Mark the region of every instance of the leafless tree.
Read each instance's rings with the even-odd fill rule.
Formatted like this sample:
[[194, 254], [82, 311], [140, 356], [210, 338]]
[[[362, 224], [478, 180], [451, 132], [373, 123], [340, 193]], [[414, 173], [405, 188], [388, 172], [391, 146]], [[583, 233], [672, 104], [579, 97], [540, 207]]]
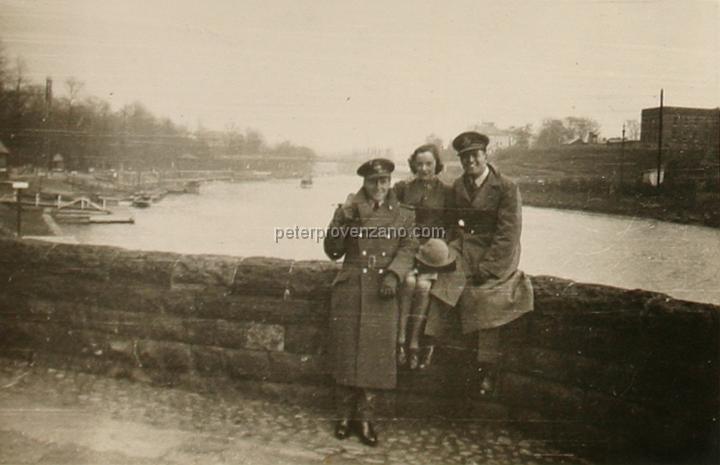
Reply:
[[626, 120], [625, 124], [626, 130], [626, 139], [634, 141], [640, 139], [641, 127], [640, 122], [636, 120]]

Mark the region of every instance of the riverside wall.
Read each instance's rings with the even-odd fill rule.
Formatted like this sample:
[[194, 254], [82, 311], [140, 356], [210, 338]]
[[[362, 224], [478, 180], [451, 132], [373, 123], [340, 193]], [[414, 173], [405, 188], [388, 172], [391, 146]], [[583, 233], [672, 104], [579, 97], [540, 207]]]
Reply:
[[[328, 320], [330, 284], [338, 266], [329, 262], [178, 254], [0, 239], [0, 356], [167, 385], [206, 390], [221, 386], [253, 390], [295, 402], [329, 403], [331, 399], [328, 352]], [[579, 283], [552, 277], [534, 276], [536, 310], [502, 329], [504, 356], [496, 396], [489, 400], [479, 395], [472, 362], [471, 343], [461, 336], [440, 342], [434, 367], [424, 372], [401, 372], [398, 389], [385, 395], [387, 411], [399, 418], [438, 415], [513, 422], [551, 438], [577, 434], [567, 441], [596, 441], [596, 445], [637, 447], [649, 456], [716, 458], [718, 454], [720, 307], [676, 300], [662, 294]]]

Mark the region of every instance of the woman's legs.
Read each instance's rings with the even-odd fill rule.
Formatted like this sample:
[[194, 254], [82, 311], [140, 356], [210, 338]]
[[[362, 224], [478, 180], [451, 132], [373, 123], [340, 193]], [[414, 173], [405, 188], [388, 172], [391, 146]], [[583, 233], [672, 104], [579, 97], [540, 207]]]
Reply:
[[410, 360], [410, 369], [416, 369], [420, 366], [420, 361], [419, 353], [420, 349], [420, 337], [423, 331], [428, 312], [430, 295], [430, 290], [432, 286], [432, 280], [426, 279], [421, 275], [417, 277], [417, 282], [415, 287], [413, 304], [411, 308], [411, 318], [413, 321], [411, 328], [411, 336], [409, 344]]
[[417, 281], [415, 274], [411, 273], [407, 276], [400, 291], [399, 296], [400, 322], [399, 320], [397, 344], [398, 348], [397, 359], [400, 366], [404, 365], [407, 361], [407, 355], [405, 351], [405, 347], [408, 322], [410, 314]]

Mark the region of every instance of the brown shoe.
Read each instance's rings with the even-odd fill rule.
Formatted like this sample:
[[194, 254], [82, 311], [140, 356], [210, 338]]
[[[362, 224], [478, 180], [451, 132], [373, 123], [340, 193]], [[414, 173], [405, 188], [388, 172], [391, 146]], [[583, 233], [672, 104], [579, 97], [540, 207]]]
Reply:
[[377, 446], [378, 442], [378, 438], [376, 433], [371, 422], [367, 421], [360, 421], [358, 427], [358, 434], [362, 443], [368, 446], [373, 447]]

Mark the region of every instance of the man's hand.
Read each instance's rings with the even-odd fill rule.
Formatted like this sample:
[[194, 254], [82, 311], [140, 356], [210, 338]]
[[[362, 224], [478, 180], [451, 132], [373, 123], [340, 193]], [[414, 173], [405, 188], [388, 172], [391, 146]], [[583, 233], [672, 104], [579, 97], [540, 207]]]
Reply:
[[483, 269], [478, 269], [473, 275], [473, 281], [475, 285], [481, 285], [489, 280], [497, 278], [493, 274]]
[[386, 274], [381, 283], [379, 292], [381, 297], [390, 298], [395, 297], [399, 280], [395, 273], [389, 272], [391, 273]]
[[355, 220], [356, 218], [355, 206], [353, 204], [355, 194], [349, 193], [344, 203], [339, 207], [342, 217], [344, 223], [349, 223]]

